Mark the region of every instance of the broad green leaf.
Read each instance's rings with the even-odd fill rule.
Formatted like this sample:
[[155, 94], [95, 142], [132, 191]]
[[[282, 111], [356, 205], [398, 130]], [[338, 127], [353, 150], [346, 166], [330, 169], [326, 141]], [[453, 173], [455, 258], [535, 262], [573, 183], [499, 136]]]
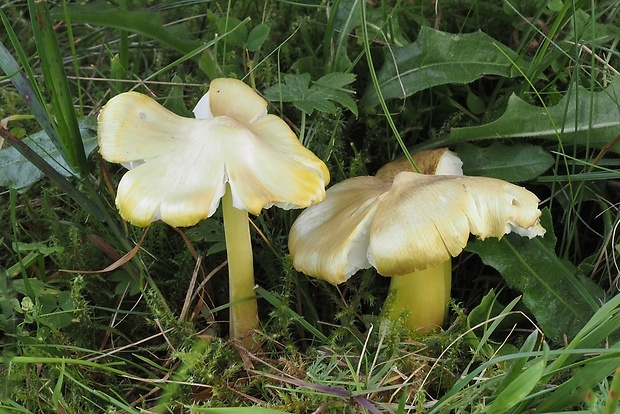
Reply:
[[132, 296], [139, 294], [141, 290], [141, 286], [137, 279], [124, 270], [117, 270], [106, 276], [108, 281], [117, 283], [115, 290], [115, 294], [120, 295], [126, 294]]
[[12, 280], [10, 285], [11, 289], [24, 295], [28, 298], [29, 293], [25, 284], [28, 283], [33, 290], [35, 297], [40, 297], [46, 295], [56, 295], [60, 293], [60, 291], [50, 286], [44, 282], [38, 279], [34, 278], [27, 278], [27, 282], [24, 279], [16, 279]]
[[[172, 83], [168, 95], [165, 100], [163, 104], [164, 107], [178, 115], [188, 118], [194, 118], [193, 112], [186, 107], [184, 99], [185, 98], [184, 93], [183, 85], [184, 79], [178, 75], [174, 75], [171, 81]], [[199, 96], [195, 97], [198, 98]]]
[[251, 52], [255, 52], [260, 49], [262, 45], [267, 38], [270, 32], [270, 27], [266, 24], [259, 24], [251, 30], [247, 37], [246, 44], [246, 48]]
[[351, 95], [355, 92], [345, 87], [355, 80], [355, 74], [338, 73], [336, 72], [323, 76], [311, 85], [311, 78], [308, 73], [300, 74], [288, 74], [284, 75], [284, 83], [271, 86], [264, 92], [266, 97], [273, 101], [291, 102], [300, 110], [310, 115], [316, 110], [333, 114], [337, 113], [337, 108], [335, 102], [349, 110], [356, 116], [358, 115], [357, 106]]
[[[384, 99], [403, 98], [434, 86], [453, 83], [464, 84], [471, 82], [487, 74], [511, 77], [519, 74], [513, 63], [519, 60], [518, 55], [506, 46], [482, 32], [466, 34], [453, 34], [422, 27], [417, 40], [406, 46], [392, 49], [386, 53], [385, 63], [378, 73], [378, 78]], [[363, 103], [368, 106], [373, 106], [379, 103], [374, 88], [368, 88], [364, 96]]]
[[549, 213], [545, 209], [541, 222], [546, 231], [544, 238], [538, 237], [530, 239], [509, 233], [500, 240], [495, 239], [475, 240], [468, 245], [467, 250], [477, 253], [485, 263], [497, 269], [511, 287], [523, 293], [523, 302], [532, 313], [545, 334], [554, 341], [563, 343], [565, 335], [570, 341], [596, 312], [604, 295], [603, 290], [580, 273], [578, 269], [569, 262], [558, 258], [554, 250], [556, 242]]
[[[509, 99], [505, 113], [493, 122], [479, 126], [452, 129], [447, 137], [435, 141], [430, 145], [450, 145], [466, 142], [493, 139], [509, 139], [529, 137], [558, 141], [566, 147], [576, 145], [601, 148], [620, 135], [620, 77], [616, 76], [608, 87], [601, 91], [593, 92], [580, 86], [573, 84], [558, 104], [547, 108], [531, 105], [513, 94]], [[610, 148], [620, 154], [620, 143], [616, 143]]]
[[[72, 324], [74, 306], [70, 297], [70, 292], [65, 291], [61, 291], [56, 295], [45, 295], [38, 297], [40, 305], [40, 309], [35, 318], [37, 322], [55, 329], [61, 329]], [[68, 309], [63, 309], [61, 306], [61, 302], [62, 300]], [[69, 303], [67, 303], [67, 299], [69, 299]]]
[[561, 11], [563, 7], [563, 3], [562, 0], [549, 0], [547, 7], [552, 11], [556, 12], [560, 12]]
[[218, 19], [216, 23], [219, 34], [228, 33], [225, 41], [232, 45], [239, 46], [244, 44], [248, 36], [248, 30], [246, 26], [242, 25], [242, 21], [232, 16], [224, 17]]
[[205, 242], [209, 244], [206, 254], [208, 256], [226, 250], [223, 224], [220, 220], [203, 220], [193, 227], [186, 230], [187, 237], [193, 242], [197, 242], [201, 243]]
[[478, 305], [470, 311], [467, 317], [467, 325], [469, 328], [473, 328], [480, 324], [486, 322], [482, 330], [486, 331], [492, 323], [494, 319], [499, 321], [501, 326], [512, 326], [519, 320], [523, 318], [520, 315], [510, 314], [511, 307], [507, 308], [502, 305], [498, 300], [493, 289], [486, 294]]
[[[34, 165], [13, 147], [0, 150], [0, 186], [12, 188], [19, 190], [25, 189], [43, 177], [44, 173]], [[68, 166], [57, 147], [53, 144], [49, 137], [44, 131], [41, 131], [21, 140], [59, 173], [66, 177], [68, 177], [76, 174], [74, 170]], [[79, 128], [86, 154], [90, 154], [97, 145], [97, 140], [95, 123], [96, 121], [94, 117], [83, 119], [80, 123]]]
[[549, 169], [554, 163], [554, 158], [541, 147], [529, 144], [520, 144], [507, 146], [494, 141], [490, 146], [480, 147], [466, 143], [457, 146], [456, 151], [463, 162], [463, 170], [465, 175], [493, 177], [511, 182], [522, 182], [534, 179]]
[[503, 308], [498, 301], [494, 290], [492, 289], [486, 294], [478, 305], [470, 311], [467, 317], [467, 325], [470, 329], [484, 322], [489, 320], [494, 316], [499, 314]]
[[27, 243], [17, 242], [11, 242], [12, 249], [16, 252], [36, 252], [44, 256], [48, 256], [55, 253], [60, 253], [64, 251], [64, 248], [61, 246], [49, 246], [42, 242]]
[[[200, 46], [200, 42], [190, 39], [188, 32], [183, 26], [177, 25], [170, 27], [164, 25], [159, 13], [148, 12], [128, 11], [113, 6], [103, 1], [97, 1], [89, 4], [77, 3], [70, 3], [66, 5], [72, 23], [84, 23], [115, 28], [144, 35], [169, 46], [184, 54], [188, 53]], [[63, 21], [65, 17], [65, 11], [59, 8], [52, 11], [52, 16]]]

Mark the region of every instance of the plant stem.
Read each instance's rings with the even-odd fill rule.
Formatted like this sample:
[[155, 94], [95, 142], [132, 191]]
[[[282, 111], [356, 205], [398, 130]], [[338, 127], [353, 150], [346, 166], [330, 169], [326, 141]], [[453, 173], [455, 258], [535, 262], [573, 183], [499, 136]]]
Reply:
[[406, 326], [420, 333], [425, 333], [436, 329], [442, 326], [447, 312], [451, 286], [451, 260], [447, 260], [434, 267], [416, 271], [405, 275], [392, 277], [389, 290], [389, 298], [391, 302], [387, 308], [387, 319], [396, 320], [406, 310], [410, 311], [404, 321]]
[[230, 338], [240, 339], [245, 348], [254, 349], [255, 344], [250, 335], [254, 329], [258, 328], [259, 324], [257, 306], [254, 289], [253, 256], [250, 236], [248, 212], [233, 207], [231, 190], [228, 183], [226, 191], [222, 199], [222, 207], [228, 262], [229, 276], [230, 320]]

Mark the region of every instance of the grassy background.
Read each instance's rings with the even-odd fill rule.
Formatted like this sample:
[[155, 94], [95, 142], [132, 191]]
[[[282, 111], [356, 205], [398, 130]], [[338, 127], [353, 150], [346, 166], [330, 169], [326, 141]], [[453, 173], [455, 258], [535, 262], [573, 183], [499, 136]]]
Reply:
[[[616, 229], [618, 221], [619, 54], [620, 18], [616, 1], [438, 2], [363, 2], [213, 1], [141, 2], [128, 1], [87, 3], [18, 1], [2, 6], [0, 105], [4, 143], [0, 164], [3, 186], [0, 213], [0, 290], [2, 345], [0, 407], [7, 412], [220, 412], [214, 408], [247, 406], [248, 413], [273, 411], [298, 412], [615, 412], [619, 402], [619, 309]], [[287, 249], [287, 233], [298, 212], [269, 209], [253, 219], [255, 264], [261, 320], [262, 351], [254, 354], [227, 340], [227, 289], [223, 232], [219, 214], [191, 228], [173, 229], [159, 222], [143, 230], [122, 222], [114, 207], [114, 190], [124, 169], [101, 161], [92, 144], [96, 131], [95, 115], [110, 97], [130, 89], [149, 94], [176, 113], [186, 116], [216, 77], [239, 77], [271, 100], [269, 111], [283, 117], [299, 135], [302, 142], [328, 164], [334, 184], [349, 177], [370, 174], [408, 150], [448, 145], [463, 157], [467, 174], [496, 176], [522, 184], [541, 197], [548, 233], [543, 241], [477, 241], [454, 261], [454, 283], [450, 318], [444, 331], [421, 337], [378, 319], [389, 281], [367, 269], [337, 288], [294, 272]], [[537, 292], [571, 298], [558, 304]], [[29, 169], [11, 145], [39, 168]], [[44, 146], [41, 158], [30, 152]]]

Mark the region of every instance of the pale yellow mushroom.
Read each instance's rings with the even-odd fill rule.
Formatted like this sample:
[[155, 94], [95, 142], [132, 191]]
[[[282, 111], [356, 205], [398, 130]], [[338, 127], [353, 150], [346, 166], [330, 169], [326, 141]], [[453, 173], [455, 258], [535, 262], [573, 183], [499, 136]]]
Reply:
[[103, 158], [110, 162], [121, 163], [129, 169], [120, 180], [116, 198], [116, 205], [122, 217], [135, 225], [145, 226], [156, 220], [161, 220], [173, 226], [191, 226], [214, 214], [221, 200], [225, 227], [230, 283], [231, 321], [231, 337], [242, 338], [258, 326], [258, 316], [254, 290], [254, 280], [248, 216], [248, 212], [256, 215], [273, 205], [285, 208], [302, 208], [321, 202], [325, 196], [325, 187], [329, 181], [329, 173], [325, 164], [301, 144], [289, 126], [278, 116], [267, 114], [267, 102], [251, 88], [241, 81], [233, 79], [215, 79], [194, 110], [195, 118], [184, 118], [169, 111], [148, 96], [134, 92], [123, 93], [111, 99], [103, 108], [98, 118], [98, 134], [99, 150]]
[[451, 257], [457, 256], [467, 244], [470, 233], [481, 239], [489, 237], [500, 238], [511, 231], [530, 238], [543, 235], [545, 231], [539, 223], [538, 198], [526, 189], [498, 179], [462, 176], [460, 160], [452, 153], [443, 149], [439, 151], [414, 154], [414, 161], [423, 174], [415, 173], [407, 161], [398, 161], [386, 165], [373, 177], [354, 177], [337, 184], [328, 190], [325, 201], [302, 212], [292, 227], [289, 237], [289, 248], [294, 260], [294, 267], [305, 274], [336, 284], [343, 283], [359, 269], [374, 267], [379, 274], [392, 277], [390, 287], [391, 305], [386, 312], [389, 318], [395, 319], [406, 310], [409, 314], [405, 320], [406, 326], [424, 332], [443, 325], [449, 299], [451, 279]]

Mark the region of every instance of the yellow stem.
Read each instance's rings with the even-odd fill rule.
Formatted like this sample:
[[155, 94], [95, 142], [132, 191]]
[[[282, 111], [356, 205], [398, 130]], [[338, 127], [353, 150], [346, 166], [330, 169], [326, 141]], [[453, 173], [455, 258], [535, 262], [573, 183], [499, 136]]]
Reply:
[[450, 296], [451, 282], [451, 259], [434, 267], [391, 278], [387, 317], [391, 320], [397, 320], [406, 309], [408, 313], [404, 321], [406, 326], [421, 333], [429, 332], [442, 326], [446, 316]]
[[251, 337], [251, 332], [259, 326], [257, 306], [254, 289], [255, 283], [254, 279], [252, 250], [249, 227], [248, 211], [240, 210], [232, 206], [232, 195], [228, 184], [222, 200], [222, 209], [227, 252], [229, 275], [230, 325], [230, 337], [239, 339], [246, 348], [255, 349], [255, 343]]

